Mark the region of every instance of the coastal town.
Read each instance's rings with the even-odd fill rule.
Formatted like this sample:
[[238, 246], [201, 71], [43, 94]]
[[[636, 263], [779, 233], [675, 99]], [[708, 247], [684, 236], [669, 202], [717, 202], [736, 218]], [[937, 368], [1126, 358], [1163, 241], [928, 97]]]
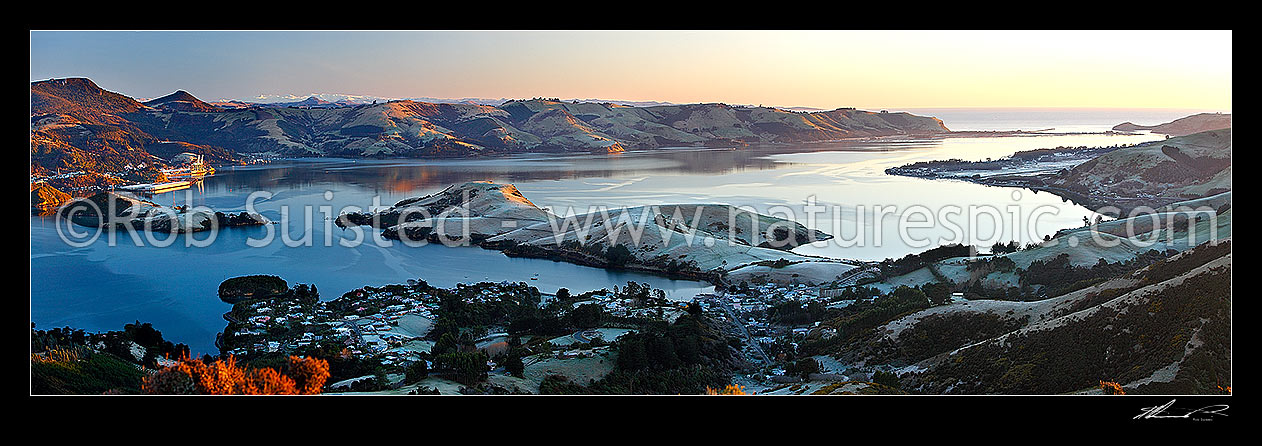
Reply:
[[[524, 282], [458, 284], [452, 289], [433, 288], [421, 280], [408, 280], [406, 284], [358, 288], [331, 300], [319, 300], [317, 291], [302, 283], [287, 292], [261, 298], [236, 301], [223, 318], [229, 323], [216, 342], [224, 355], [247, 361], [287, 355], [313, 355], [335, 350], [343, 359], [372, 366], [360, 368], [365, 374], [329, 382], [328, 391], [403, 393], [437, 389], [457, 393], [507, 389], [522, 393], [540, 393], [539, 384], [553, 374], [574, 381], [582, 376], [595, 380], [610, 372], [618, 357], [609, 344], [653, 321], [670, 324], [691, 311], [721, 327], [725, 341], [738, 354], [736, 378], [752, 389], [784, 388], [803, 379], [790, 373], [798, 344], [809, 336], [837, 336], [834, 329], [820, 326], [819, 320], [798, 323], [785, 320], [786, 309], [836, 309], [851, 305], [860, 294], [835, 292], [834, 284], [814, 285], [742, 284], [718, 288], [685, 301], [668, 301], [661, 292], [636, 283], [574, 295], [563, 289], [546, 294]], [[486, 308], [492, 319], [506, 314], [494, 314], [517, 303], [526, 303], [546, 312], [550, 308], [576, 324], [565, 331], [525, 330], [515, 321], [453, 330], [464, 350], [484, 353], [486, 379], [474, 384], [458, 384], [435, 368], [435, 347], [444, 340], [433, 333], [454, 318], [444, 316], [444, 309], [456, 304], [470, 308]], [[815, 378], [831, 382], [846, 381], [840, 363], [822, 356]], [[510, 350], [520, 355], [521, 370], [517, 379], [504, 363]], [[407, 372], [418, 367], [431, 374], [418, 381]], [[867, 375], [852, 367], [844, 367], [855, 375]], [[590, 311], [586, 321], [578, 322], [583, 311]], [[458, 303], [443, 301], [459, 295]]]
[[[341, 395], [324, 401], [373, 400], [365, 418], [393, 428], [373, 396], [886, 395], [1129, 395], [1121, 406], [1067, 398], [1125, 413], [1105, 416], [1034, 405], [998, 411], [1020, 423], [1072, 414], [1089, 422], [1164, 417], [1198, 422], [1224, 417], [1233, 379], [1233, 231], [1232, 34], [1230, 30], [342, 30], [78, 30], [55, 27], [30, 32], [29, 132], [30, 395]], [[810, 425], [804, 415], [884, 418], [970, 412], [888, 398], [833, 398], [859, 404], [827, 411], [789, 410], [732, 414], [759, 427]], [[545, 423], [616, 424], [623, 419], [689, 423], [696, 414], [586, 412], [587, 404], [566, 404]], [[439, 408], [476, 426], [538, 411], [463, 412]], [[147, 411], [85, 410], [89, 416], [116, 413], [155, 425]], [[697, 398], [730, 406], [760, 398]]]

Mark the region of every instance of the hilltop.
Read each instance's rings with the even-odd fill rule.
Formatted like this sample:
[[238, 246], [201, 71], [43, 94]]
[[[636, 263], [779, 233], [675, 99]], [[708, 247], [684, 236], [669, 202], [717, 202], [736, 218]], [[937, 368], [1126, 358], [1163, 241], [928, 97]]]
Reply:
[[102, 89], [89, 79], [83, 78], [66, 78], [31, 83], [31, 115], [65, 115], [84, 122], [121, 124], [126, 121], [122, 115], [139, 112], [149, 108], [129, 97]]
[[208, 112], [220, 110], [218, 108], [200, 100], [184, 90], [179, 90], [169, 95], [148, 101], [144, 102], [143, 104], [150, 107], [174, 111]]
[[32, 208], [39, 210], [46, 210], [56, 208], [70, 201], [73, 197], [49, 185], [45, 182], [31, 183], [31, 202]]

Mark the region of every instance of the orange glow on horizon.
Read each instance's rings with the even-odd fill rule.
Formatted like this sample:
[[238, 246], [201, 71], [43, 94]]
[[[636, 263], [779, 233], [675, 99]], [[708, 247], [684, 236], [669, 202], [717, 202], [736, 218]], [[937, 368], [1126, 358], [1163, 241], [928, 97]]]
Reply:
[[[882, 109], [983, 107], [1196, 109], [1229, 112], [1232, 108], [1232, 31], [1094, 31], [1072, 30], [1008, 31], [302, 31], [90, 32], [32, 31], [31, 36], [31, 79], [88, 76], [106, 88], [135, 97], [156, 97], [182, 88], [204, 98], [250, 98], [262, 94], [350, 93], [388, 98], [521, 98], [544, 97], [685, 103], [722, 103], [790, 107]], [[218, 60], [195, 55], [221, 52], [249, 70], [227, 70]]]

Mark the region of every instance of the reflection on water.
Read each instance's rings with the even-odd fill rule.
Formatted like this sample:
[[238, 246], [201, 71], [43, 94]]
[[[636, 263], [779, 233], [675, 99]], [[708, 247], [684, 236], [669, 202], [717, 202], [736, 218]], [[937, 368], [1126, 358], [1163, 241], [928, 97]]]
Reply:
[[604, 155], [509, 157], [480, 160], [363, 160], [311, 159], [267, 165], [223, 169], [219, 175], [208, 179], [208, 186], [232, 189], [252, 188], [256, 189], [307, 188], [330, 184], [347, 185], [380, 192], [404, 194], [440, 188], [450, 184], [482, 180], [518, 183], [538, 181], [583, 178], [608, 178], [634, 176], [649, 173], [681, 173], [712, 175], [747, 169], [762, 170], [775, 168], [776, 162], [765, 157], [768, 151], [720, 149], [670, 149], [651, 152], [638, 152]]
[[711, 177], [772, 170], [782, 171], [800, 164], [842, 165], [864, 160], [874, 161], [866, 166], [882, 172], [885, 168], [922, 160], [954, 158], [977, 160], [1007, 156], [1017, 151], [1058, 146], [1101, 146], [1131, 144], [1158, 139], [1155, 135], [1118, 136], [1114, 135], [1056, 135], [994, 138], [932, 138], [830, 142], [792, 146], [753, 146], [736, 149], [706, 149], [682, 148], [595, 155], [533, 155], [474, 160], [375, 160], [307, 159], [268, 165], [226, 168], [206, 181], [206, 195], [211, 197], [226, 191], [232, 196], [241, 190], [313, 189], [335, 185], [339, 188], [351, 187], [390, 196], [409, 196], [468, 181], [487, 180], [524, 184], [557, 180], [638, 178], [646, 176], [688, 176]]

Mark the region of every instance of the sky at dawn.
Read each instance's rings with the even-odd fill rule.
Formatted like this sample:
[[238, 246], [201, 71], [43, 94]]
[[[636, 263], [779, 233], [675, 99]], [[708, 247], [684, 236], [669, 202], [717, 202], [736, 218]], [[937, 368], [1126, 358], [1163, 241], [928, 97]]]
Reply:
[[158, 31], [31, 31], [31, 81], [68, 77], [89, 77], [103, 88], [138, 98], [155, 98], [183, 88], [204, 100], [250, 99], [259, 95], [357, 94], [393, 98], [515, 98], [548, 97], [689, 103], [704, 102], [814, 108], [1031, 107], [1176, 108], [1231, 111], [1232, 35], [1230, 31], [1070, 31], [369, 31], [217, 31], [176, 32]]

